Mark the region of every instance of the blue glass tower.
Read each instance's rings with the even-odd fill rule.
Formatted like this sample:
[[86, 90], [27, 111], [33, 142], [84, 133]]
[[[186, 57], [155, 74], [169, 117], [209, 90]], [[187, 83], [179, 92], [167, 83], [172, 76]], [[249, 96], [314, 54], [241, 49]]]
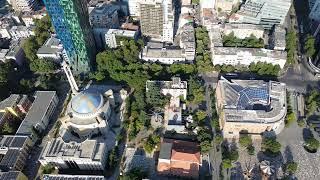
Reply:
[[56, 33], [58, 37], [61, 41], [63, 45], [69, 59], [72, 70], [76, 73], [82, 73], [86, 74], [90, 71], [92, 62], [95, 58], [95, 50], [96, 50], [93, 36], [89, 22], [88, 10], [87, 7], [87, 0], [44, 0], [44, 3], [51, 19]]

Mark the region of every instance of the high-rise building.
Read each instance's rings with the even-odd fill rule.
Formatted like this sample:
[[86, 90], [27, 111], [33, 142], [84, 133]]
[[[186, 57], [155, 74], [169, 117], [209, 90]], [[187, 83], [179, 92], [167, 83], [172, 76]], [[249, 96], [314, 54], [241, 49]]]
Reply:
[[66, 52], [66, 54], [73, 70], [76, 73], [88, 73], [91, 68], [91, 63], [95, 58], [95, 51], [96, 51], [94, 39], [90, 25], [87, 4], [87, 0], [44, 0], [45, 5], [48, 12], [51, 18], [56, 33], [58, 37], [61, 41]]
[[273, 25], [274, 25], [278, 24], [283, 25], [287, 15], [292, 3], [291, 0], [247, 0], [245, 4], [241, 6], [241, 8], [237, 13], [232, 15], [230, 18], [230, 22], [244, 23], [259, 24], [263, 25], [265, 29], [271, 29]]
[[151, 37], [151, 39], [159, 41], [168, 42], [173, 42], [174, 34], [174, 11], [173, 7], [172, 0], [140, 0], [139, 5], [140, 18], [141, 30], [144, 35], [147, 36]]
[[15, 11], [30, 11], [35, 10], [38, 5], [37, 2], [37, 0], [11, 0], [11, 2], [12, 6]]

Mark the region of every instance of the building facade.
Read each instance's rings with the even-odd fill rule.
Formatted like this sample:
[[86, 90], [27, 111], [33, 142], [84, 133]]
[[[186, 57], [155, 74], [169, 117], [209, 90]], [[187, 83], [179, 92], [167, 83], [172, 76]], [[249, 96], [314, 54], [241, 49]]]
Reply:
[[104, 170], [107, 156], [107, 148], [105, 143], [101, 143], [94, 140], [87, 140], [81, 143], [72, 142], [68, 143], [64, 142], [61, 138], [53, 139], [46, 144], [40, 156], [39, 161], [43, 166], [49, 164], [54, 166], [60, 169], [66, 169], [89, 170]]
[[117, 47], [122, 45], [122, 40], [132, 39], [135, 40], [137, 39], [138, 32], [136, 31], [125, 30], [117, 29], [109, 29], [105, 36], [105, 38], [106, 46], [110, 48], [117, 48]]
[[287, 15], [292, 4], [292, 0], [249, 0], [245, 2], [245, 3], [237, 13], [232, 15], [229, 20], [229, 22], [245, 23], [258, 24], [262, 25], [264, 28], [269, 30], [273, 27], [271, 26], [278, 24], [282, 25], [285, 21]]
[[239, 134], [244, 133], [254, 134], [258, 136], [267, 131], [272, 131], [276, 134], [280, 133], [284, 127], [284, 123], [287, 111], [286, 89], [286, 85], [283, 83], [271, 81], [269, 82], [265, 82], [261, 80], [228, 80], [223, 77], [218, 82], [216, 90], [216, 108], [221, 115], [219, 119], [224, 138], [239, 138]]
[[230, 65], [235, 66], [239, 65], [248, 66], [252, 63], [264, 62], [265, 63], [270, 63], [274, 65], [279, 65], [281, 69], [282, 68], [283, 68], [286, 62], [287, 57], [287, 53], [284, 51], [280, 51], [265, 49], [248, 48], [226, 47], [216, 47], [212, 48], [212, 59], [213, 65]]
[[167, 42], [173, 42], [174, 34], [174, 10], [172, 0], [140, 0], [139, 2], [140, 20], [141, 27], [141, 31], [143, 35], [151, 37], [151, 39], [158, 41]]
[[43, 0], [49, 15], [51, 17], [52, 23], [55, 29], [57, 36], [61, 41], [68, 57], [69, 63], [75, 73], [82, 73], [86, 74], [90, 71], [92, 62], [95, 59], [96, 51], [94, 39], [90, 25], [87, 4], [87, 0]]

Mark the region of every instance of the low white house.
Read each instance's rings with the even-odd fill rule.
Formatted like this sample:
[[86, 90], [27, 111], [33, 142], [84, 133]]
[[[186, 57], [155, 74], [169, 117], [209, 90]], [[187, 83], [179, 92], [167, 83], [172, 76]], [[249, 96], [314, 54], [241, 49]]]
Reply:
[[37, 54], [38, 58], [51, 59], [57, 62], [60, 62], [61, 60], [63, 48], [63, 46], [60, 41], [60, 40], [53, 36], [51, 37], [38, 49]]
[[239, 65], [249, 66], [252, 63], [256, 63], [261, 62], [270, 63], [274, 65], [278, 65], [282, 68], [283, 68], [286, 62], [287, 58], [287, 53], [284, 51], [278, 51], [266, 49], [248, 48], [226, 47], [216, 47], [212, 48], [212, 59], [213, 65], [230, 65], [234, 66]]
[[164, 64], [184, 63], [191, 63], [192, 61], [186, 59], [186, 57], [185, 50], [178, 47], [164, 47], [162, 43], [148, 43], [148, 45], [144, 47], [140, 54], [140, 59], [141, 59], [148, 62], [158, 62]]
[[120, 45], [122, 44], [122, 40], [125, 39], [132, 39], [136, 40], [138, 33], [138, 31], [127, 30], [115, 29], [109, 29], [105, 35], [105, 38], [106, 46], [110, 48], [116, 48]]

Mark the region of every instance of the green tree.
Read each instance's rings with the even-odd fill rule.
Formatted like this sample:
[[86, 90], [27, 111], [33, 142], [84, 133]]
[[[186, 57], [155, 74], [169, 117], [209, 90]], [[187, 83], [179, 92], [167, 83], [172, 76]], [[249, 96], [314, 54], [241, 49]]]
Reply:
[[305, 147], [311, 151], [317, 151], [320, 145], [319, 141], [313, 137], [309, 138], [308, 138], [305, 143]]
[[255, 149], [253, 145], [252, 144], [247, 147], [247, 151], [249, 155], [254, 155], [255, 151]]
[[148, 103], [149, 104], [155, 107], [160, 107], [164, 106], [164, 101], [165, 97], [161, 94], [160, 84], [155, 83], [151, 82], [149, 83], [148, 84], [148, 91], [146, 93], [146, 100]]
[[287, 63], [290, 64], [294, 64], [295, 62], [295, 56], [297, 44], [297, 35], [295, 31], [289, 31], [286, 35], [286, 42], [287, 58]]
[[272, 155], [278, 155], [276, 154], [280, 153], [281, 145], [279, 142], [277, 142], [275, 138], [264, 138], [262, 142], [262, 149], [266, 152], [271, 154]]
[[304, 47], [305, 49], [305, 51], [308, 57], [311, 57], [309, 58], [313, 57], [316, 51], [315, 44], [315, 39], [312, 35], [308, 35], [306, 39]]
[[202, 110], [198, 110], [196, 113], [197, 120], [199, 121], [203, 121], [206, 117], [207, 116], [206, 112]]
[[2, 128], [2, 133], [5, 134], [10, 134], [15, 133], [13, 131], [15, 130], [10, 126], [8, 122], [5, 122]]
[[152, 152], [157, 144], [160, 143], [160, 137], [157, 135], [153, 134], [149, 136], [144, 144], [144, 146], [143, 146], [146, 152], [148, 153], [152, 153]]
[[118, 177], [121, 179], [119, 180], [139, 180], [147, 178], [147, 173], [141, 170], [142, 169], [135, 168], [131, 170], [123, 176]]
[[244, 135], [240, 135], [239, 142], [239, 144], [243, 147], [248, 147], [252, 144], [252, 140], [250, 136], [246, 134], [242, 134]]
[[58, 65], [52, 61], [51, 60], [41, 59], [33, 59], [35, 60], [31, 61], [30, 66], [30, 70], [31, 70], [36, 73], [51, 73], [55, 72], [58, 68]]
[[13, 79], [14, 73], [14, 63], [12, 61], [8, 61], [10, 62], [2, 63], [0, 61], [0, 84], [5, 84], [9, 81]]
[[296, 162], [289, 162], [285, 164], [285, 169], [287, 173], [292, 174], [293, 174], [297, 171], [298, 165]]
[[116, 167], [117, 163], [118, 164], [119, 159], [118, 155], [119, 157], [118, 150], [118, 146], [116, 146], [111, 150], [109, 151], [107, 165], [109, 168], [113, 168]]

